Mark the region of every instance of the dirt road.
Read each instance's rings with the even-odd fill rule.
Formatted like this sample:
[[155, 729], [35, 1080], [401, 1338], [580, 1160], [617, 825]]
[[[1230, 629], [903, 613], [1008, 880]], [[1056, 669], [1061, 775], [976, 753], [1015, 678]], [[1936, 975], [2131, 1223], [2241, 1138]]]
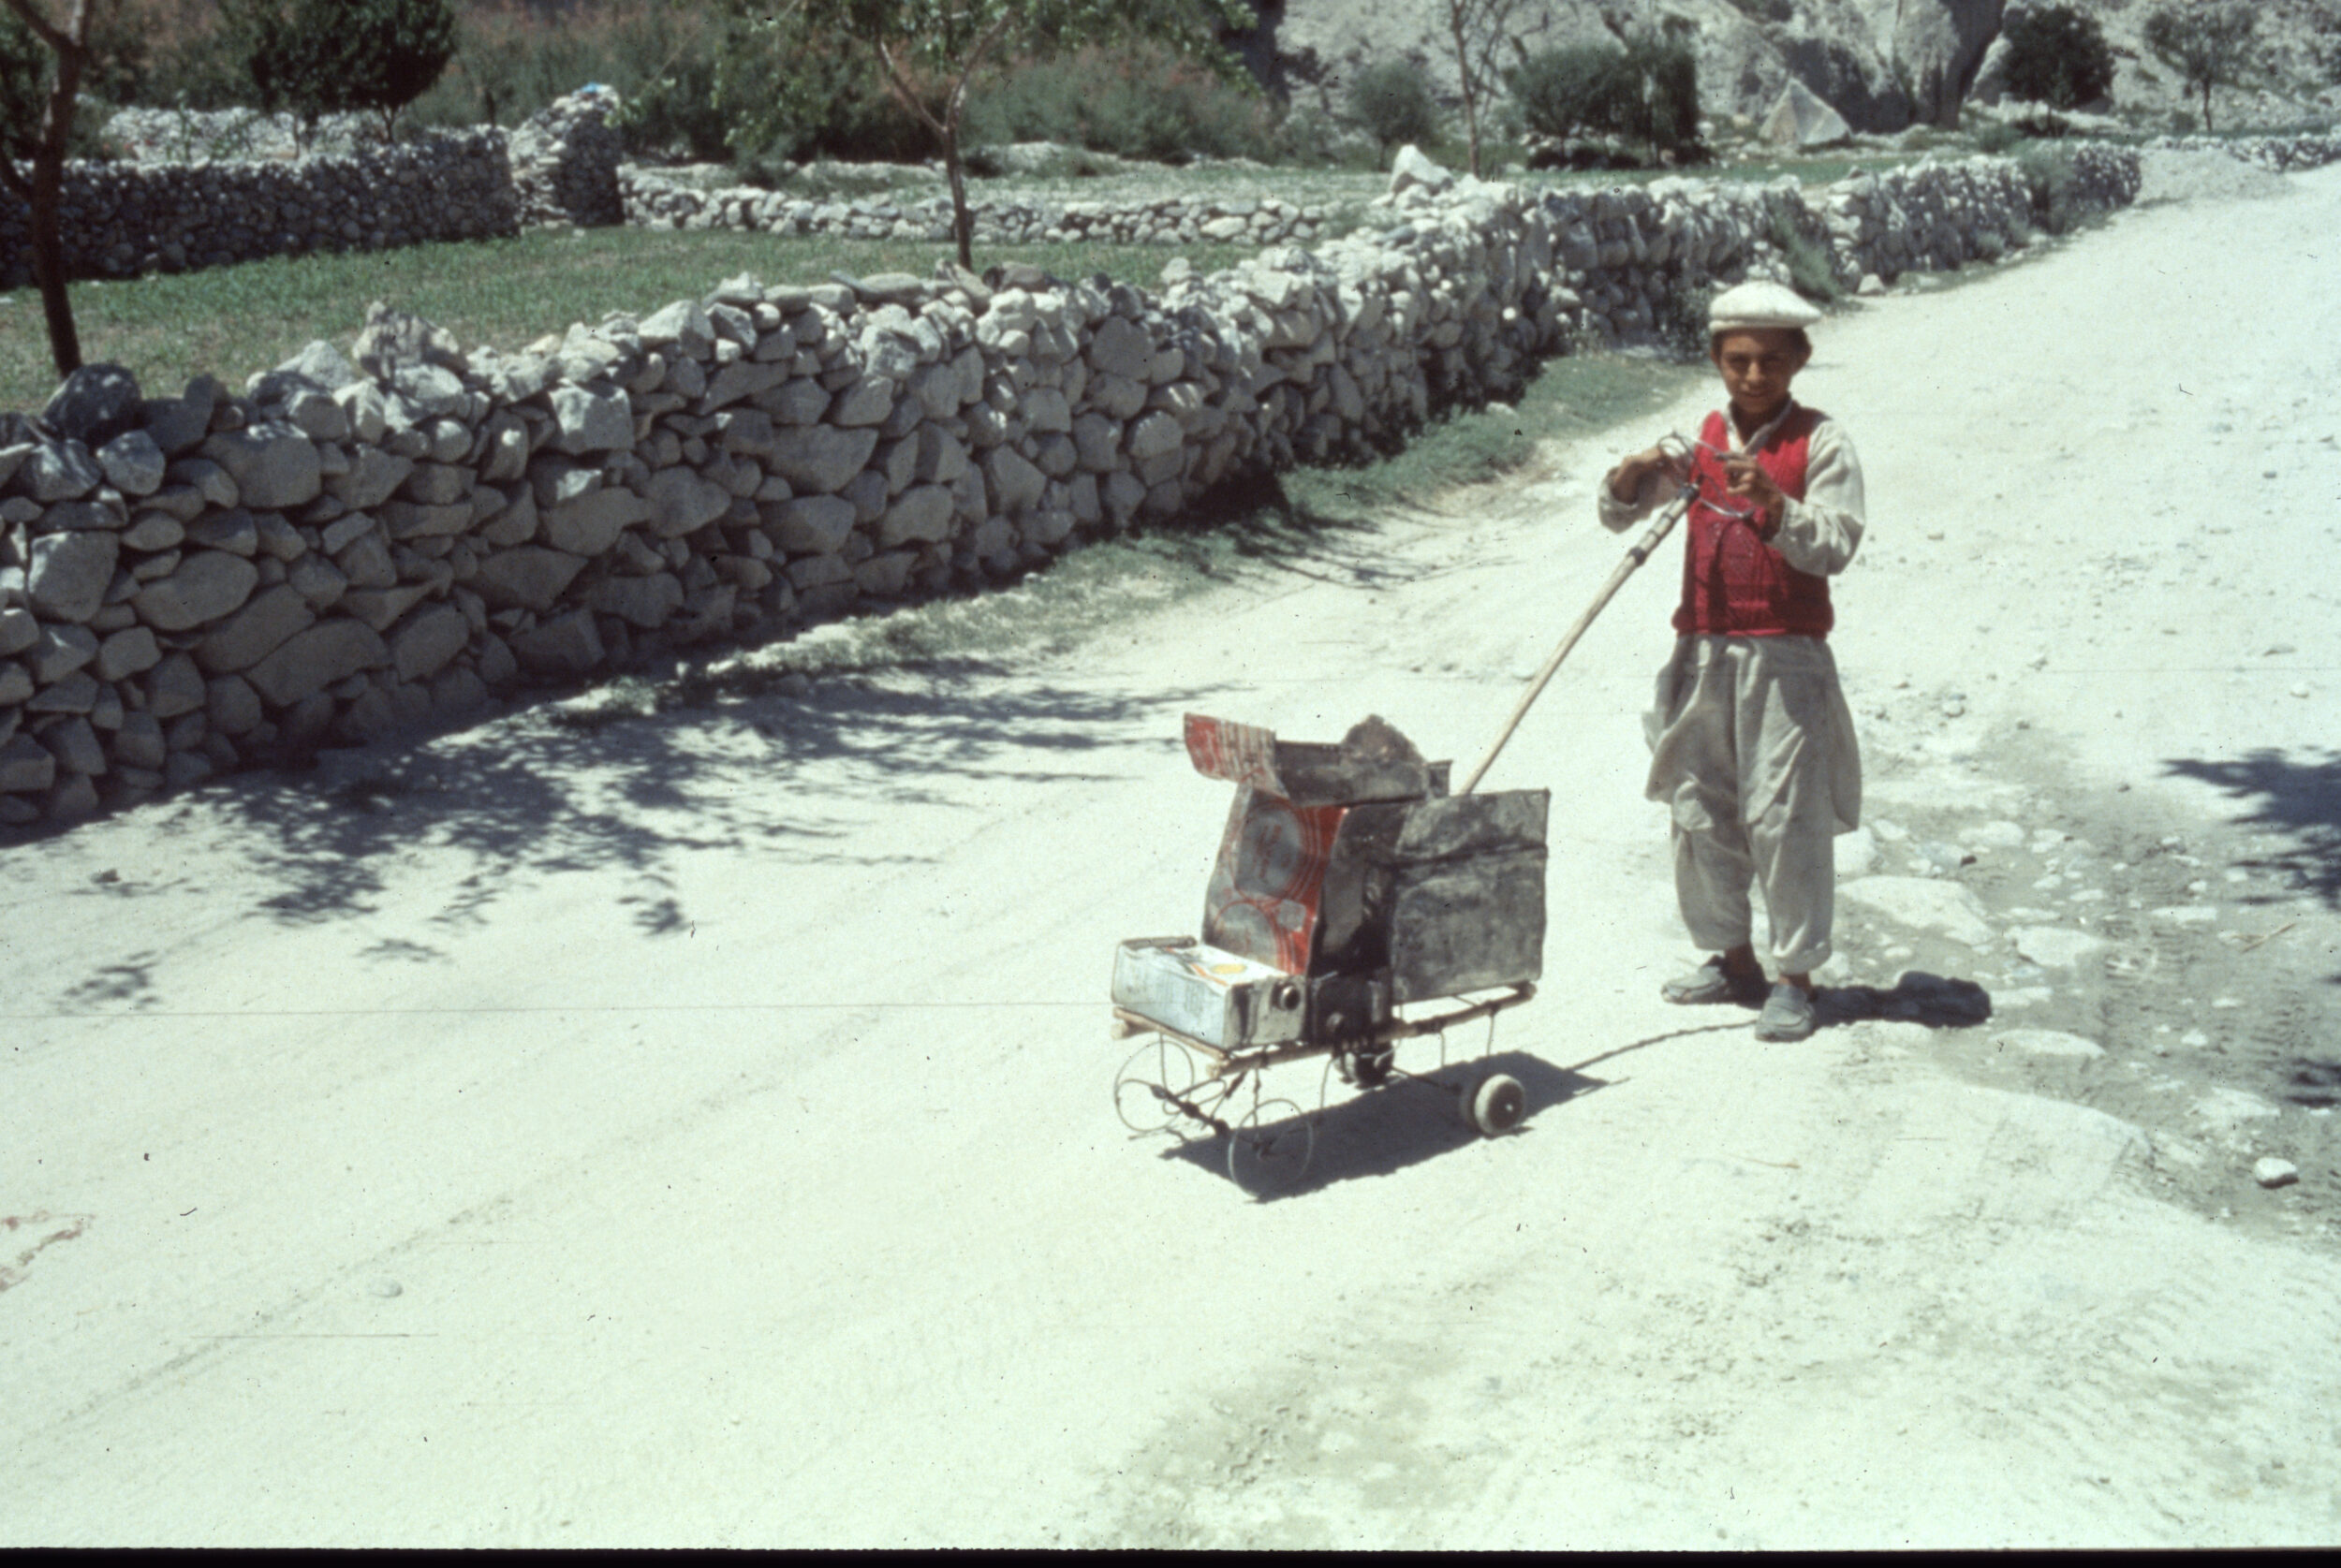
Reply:
[[[1190, 709], [1329, 740], [1370, 711], [1466, 763], [1620, 549], [1592, 523], [1589, 486], [1610, 453], [1555, 449], [1539, 474], [1137, 617], [1071, 655], [726, 695], [700, 708], [605, 724], [540, 708], [410, 751], [336, 754], [305, 781], [247, 780], [0, 852], [7, 1048], [0, 1055], [0, 1539], [12, 1544], [1056, 1544], [1668, 1546], [2320, 1542], [2341, 1534], [2341, 1271], [2334, 1237], [2341, 629], [2332, 556], [2341, 492], [2341, 169], [2263, 198], [2143, 207], [2031, 261], [1833, 321], [1800, 392], [1848, 422], [1869, 469], [1872, 537], [1839, 590], [1838, 655], [1869, 759], [1868, 829], [1841, 843], [1845, 950], [1825, 975], [1872, 1013], [1790, 1048], [1755, 1043], [1745, 1015], [1666, 1008], [1656, 984], [1683, 961], [1657, 811], [1642, 801], [1639, 711], [1665, 649], [1671, 567], [1629, 583], [1508, 750], [1490, 784], [1553, 791], [1546, 985], [1494, 1041], [1532, 1104], [1520, 1134], [1477, 1141], [1417, 1087], [1333, 1105], [1301, 1193], [1247, 1202], [1203, 1146], [1130, 1139], [1111, 1113], [1104, 993], [1112, 942], [1193, 926], [1227, 792], [1188, 770], [1175, 738]], [[2290, 1159], [2302, 1180], [2261, 1189], [2260, 1156]], [[1696, 418], [1704, 392], [1618, 445]], [[1313, 1063], [1278, 1087], [1314, 1102]]]

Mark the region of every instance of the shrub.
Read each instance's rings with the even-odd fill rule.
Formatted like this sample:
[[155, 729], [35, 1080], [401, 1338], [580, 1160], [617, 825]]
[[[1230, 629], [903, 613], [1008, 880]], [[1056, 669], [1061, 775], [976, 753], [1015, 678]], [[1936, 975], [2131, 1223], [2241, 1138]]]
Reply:
[[616, 21], [609, 11], [580, 8], [554, 24], [521, 0], [484, 0], [467, 7], [461, 19], [452, 66], [410, 110], [415, 119], [427, 124], [459, 125], [491, 124], [511, 127], [589, 81], [609, 84], [626, 96], [638, 83], [642, 66], [622, 62], [612, 36]]
[[1349, 86], [1345, 104], [1349, 119], [1374, 138], [1386, 157], [1392, 149], [1408, 142], [1419, 144], [1434, 141], [1439, 132], [1439, 117], [1420, 66], [1402, 58], [1377, 62], [1360, 72]]
[[1264, 158], [1276, 154], [1276, 128], [1273, 113], [1259, 95], [1158, 43], [1141, 40], [1118, 47], [1089, 46], [1067, 56], [1015, 62], [989, 76], [972, 94], [962, 139], [973, 145], [1045, 140], [1129, 158], [1175, 163], [1193, 156]]
[[2204, 131], [2214, 132], [2213, 92], [2216, 86], [2240, 87], [2256, 70], [2258, 12], [2241, 4], [2216, 3], [2162, 7], [2148, 14], [2141, 38], [2150, 52], [2180, 75], [2185, 90], [2199, 93]]
[[780, 56], [764, 48], [729, 58], [718, 85], [736, 153], [751, 160], [825, 158], [846, 161], [918, 162], [938, 155], [940, 150], [932, 133], [892, 97], [864, 50], [835, 42]]
[[2068, 148], [2034, 143], [2016, 154], [2016, 162], [2028, 188], [2033, 227], [2052, 234], [2064, 234], [2077, 226], [2084, 215], [2079, 201], [2080, 180], [2073, 152]]
[[627, 91], [621, 87], [621, 109], [615, 120], [631, 151], [681, 155], [698, 162], [721, 161], [731, 154], [730, 123], [717, 98], [717, 71], [735, 30], [723, 20], [685, 17], [670, 29], [653, 34], [645, 30], [638, 41], [649, 47], [644, 57], [654, 64]]
[[1574, 45], [1531, 53], [1505, 76], [1507, 84], [1529, 130], [1555, 139], [1612, 129], [1626, 117], [1624, 102], [1635, 88], [1624, 51], [1602, 45]]
[[2009, 154], [2023, 139], [2023, 134], [2011, 124], [1995, 121], [1985, 125], [1974, 134], [1973, 144], [1978, 153], [1995, 155]]
[[1547, 136], [1612, 135], [1643, 143], [1655, 158], [1659, 153], [1697, 155], [1701, 152], [1696, 58], [1686, 36], [1671, 32], [1641, 34], [1620, 49], [1602, 45], [1573, 45], [1529, 55], [1505, 78], [1529, 129]]
[[1845, 292], [1836, 280], [1828, 252], [1816, 241], [1801, 231], [1782, 213], [1774, 211], [1770, 222], [1770, 238], [1782, 254], [1789, 270], [1790, 286], [1806, 298], [1825, 303], [1842, 299]]
[[394, 128], [398, 113], [435, 81], [455, 50], [454, 16], [448, 0], [237, 0], [223, 9], [241, 46], [252, 85], [264, 110], [290, 111], [305, 128], [328, 112], [360, 110], [381, 114], [386, 139]]
[[[149, 35], [142, 19], [116, 7], [101, 8], [94, 19], [90, 37], [91, 58], [81, 78], [74, 119], [66, 150], [68, 159], [98, 158], [109, 154], [100, 134], [110, 107], [137, 101], [149, 69]], [[11, 7], [0, 6], [0, 134], [19, 158], [29, 158], [45, 113], [53, 56]]]
[[1656, 153], [1696, 154], [1701, 151], [1697, 59], [1686, 31], [1671, 26], [1665, 32], [1646, 32], [1628, 41], [1627, 57], [1640, 85], [1639, 112], [1624, 129], [1626, 134], [1646, 140]]
[[2007, 89], [2015, 96], [2069, 110], [2102, 97], [2111, 90], [2115, 72], [2114, 57], [2096, 21], [2060, 3], [2026, 11], [2014, 16], [2003, 32], [2010, 45], [2006, 61]]
[[1661, 300], [1654, 325], [1656, 336], [1671, 356], [1686, 361], [1706, 360], [1711, 342], [1710, 322], [1715, 288], [1679, 281]]

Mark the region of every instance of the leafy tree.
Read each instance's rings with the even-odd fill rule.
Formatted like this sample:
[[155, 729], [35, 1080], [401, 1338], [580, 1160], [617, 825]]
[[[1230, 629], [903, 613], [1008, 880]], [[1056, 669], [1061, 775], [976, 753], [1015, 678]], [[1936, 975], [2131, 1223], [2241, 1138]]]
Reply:
[[2311, 19], [2309, 47], [2311, 60], [2320, 81], [2327, 84], [2341, 85], [2341, 4], [2328, 4], [2319, 7]]
[[1469, 170], [1476, 177], [1481, 174], [1481, 141], [1480, 105], [1492, 97], [1499, 80], [1498, 51], [1511, 36], [1511, 22], [1523, 0], [1442, 0], [1447, 33], [1444, 42], [1458, 69], [1469, 154]]
[[1350, 82], [1345, 106], [1351, 121], [1374, 138], [1385, 158], [1398, 145], [1431, 141], [1438, 132], [1438, 115], [1420, 68], [1403, 58], [1378, 61], [1362, 69]]
[[1606, 135], [1644, 142], [1654, 162], [1661, 152], [1696, 154], [1700, 146], [1696, 58], [1684, 33], [1672, 30], [1629, 35], [1619, 47], [1596, 44], [1568, 46], [1527, 55], [1505, 78], [1530, 127], [1547, 136]]
[[304, 142], [326, 113], [360, 111], [380, 114], [386, 141], [394, 134], [398, 113], [436, 81], [456, 49], [455, 17], [449, 0], [222, 0], [228, 22], [243, 43], [247, 70], [262, 109], [293, 113]]
[[1700, 108], [1696, 55], [1689, 41], [1691, 28], [1678, 20], [1671, 20], [1662, 30], [1649, 30], [1628, 36], [1624, 47], [1634, 82], [1624, 134], [1643, 140], [1651, 150], [1654, 162], [1660, 153], [1695, 154], [1700, 150]]
[[[62, 20], [52, 17], [36, 0], [5, 0], [10, 37], [0, 48], [0, 183], [29, 208], [34, 272], [41, 297], [53, 365], [62, 378], [81, 367], [81, 358], [68, 290], [61, 227], [63, 169], [74, 129], [80, 87], [93, 61], [92, 36], [104, 0], [73, 0]], [[48, 57], [45, 72], [36, 64], [27, 37]]]
[[2159, 60], [2180, 75], [2184, 88], [2200, 93], [2205, 132], [2213, 131], [2212, 93], [2215, 86], [2239, 87], [2246, 81], [2256, 63], [2256, 13], [2244, 6], [2220, 0], [2196, 0], [2160, 7], [2147, 16], [2142, 40]]
[[2030, 9], [2014, 17], [2003, 32], [2010, 44], [2006, 66], [2008, 90], [2015, 96], [2069, 110], [2106, 95], [2116, 73], [2113, 55], [2096, 22], [2064, 4]]
[[[956, 247], [961, 265], [972, 267], [972, 222], [959, 137], [971, 81], [988, 61], [1018, 55], [1042, 55], [1092, 43], [1150, 37], [1185, 51], [1229, 74], [1240, 68], [1217, 41], [1222, 29], [1247, 29], [1254, 20], [1241, 0], [788, 0], [777, 9], [755, 0], [742, 0], [752, 31], [783, 57], [846, 40], [872, 53], [894, 99], [940, 142], [953, 207]], [[762, 141], [818, 110], [802, 100], [802, 74], [790, 72], [780, 80], [771, 101], [744, 119], [734, 135]]]
[[1564, 46], [1526, 55], [1506, 76], [1506, 82], [1531, 130], [1549, 137], [1561, 138], [1611, 131], [1627, 117], [1626, 102], [1633, 87], [1623, 52], [1606, 45]]

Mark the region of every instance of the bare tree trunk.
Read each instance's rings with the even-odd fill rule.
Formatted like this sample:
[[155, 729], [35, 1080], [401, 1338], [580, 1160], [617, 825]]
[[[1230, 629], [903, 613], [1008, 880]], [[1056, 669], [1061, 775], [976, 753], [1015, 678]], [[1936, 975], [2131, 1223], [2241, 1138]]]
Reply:
[[72, 374], [82, 363], [71, 306], [61, 227], [62, 177], [77, 104], [79, 81], [88, 60], [94, 0], [78, 0], [64, 31], [56, 28], [24, 0], [7, 1], [52, 52], [56, 63], [29, 181], [3, 155], [0, 181], [27, 203], [36, 283], [41, 295], [53, 363], [61, 377]]
[[1451, 4], [1450, 15], [1465, 118], [1470, 174], [1476, 179], [1481, 176], [1480, 139], [1477, 117], [1471, 57], [1465, 33], [1465, 7]]
[[964, 173], [958, 142], [959, 116], [954, 110], [946, 120], [943, 138], [947, 177], [953, 208], [953, 232], [959, 264], [972, 271], [972, 213], [967, 201]]
[[60, 378], [68, 376], [83, 364], [68, 289], [67, 268], [60, 224], [62, 158], [52, 162], [44, 156], [36, 166], [31, 236], [35, 275], [41, 298], [54, 367]]

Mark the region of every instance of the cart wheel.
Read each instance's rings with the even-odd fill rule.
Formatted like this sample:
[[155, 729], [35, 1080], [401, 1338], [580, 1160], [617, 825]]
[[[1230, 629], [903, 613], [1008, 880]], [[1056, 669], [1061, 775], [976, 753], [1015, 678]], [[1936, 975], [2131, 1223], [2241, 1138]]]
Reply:
[[1156, 1032], [1128, 1059], [1115, 1078], [1113, 1092], [1117, 1116], [1135, 1133], [1155, 1133], [1166, 1130], [1183, 1113], [1156, 1090], [1191, 1100], [1200, 1078], [1194, 1053], [1183, 1043]]
[[1290, 1187], [1305, 1171], [1313, 1151], [1314, 1131], [1312, 1121], [1290, 1100], [1277, 1099], [1259, 1102], [1247, 1113], [1229, 1137], [1228, 1162], [1230, 1178], [1241, 1187], [1256, 1195]]
[[1379, 1087], [1389, 1080], [1394, 1062], [1394, 1046], [1388, 1042], [1366, 1041], [1361, 1043], [1351, 1049], [1338, 1054], [1345, 1077], [1357, 1087], [1366, 1089]]
[[1469, 1106], [1470, 1122], [1483, 1135], [1494, 1137], [1510, 1130], [1520, 1122], [1525, 1111], [1525, 1094], [1523, 1086], [1509, 1075], [1494, 1074], [1482, 1080], [1473, 1092]]

